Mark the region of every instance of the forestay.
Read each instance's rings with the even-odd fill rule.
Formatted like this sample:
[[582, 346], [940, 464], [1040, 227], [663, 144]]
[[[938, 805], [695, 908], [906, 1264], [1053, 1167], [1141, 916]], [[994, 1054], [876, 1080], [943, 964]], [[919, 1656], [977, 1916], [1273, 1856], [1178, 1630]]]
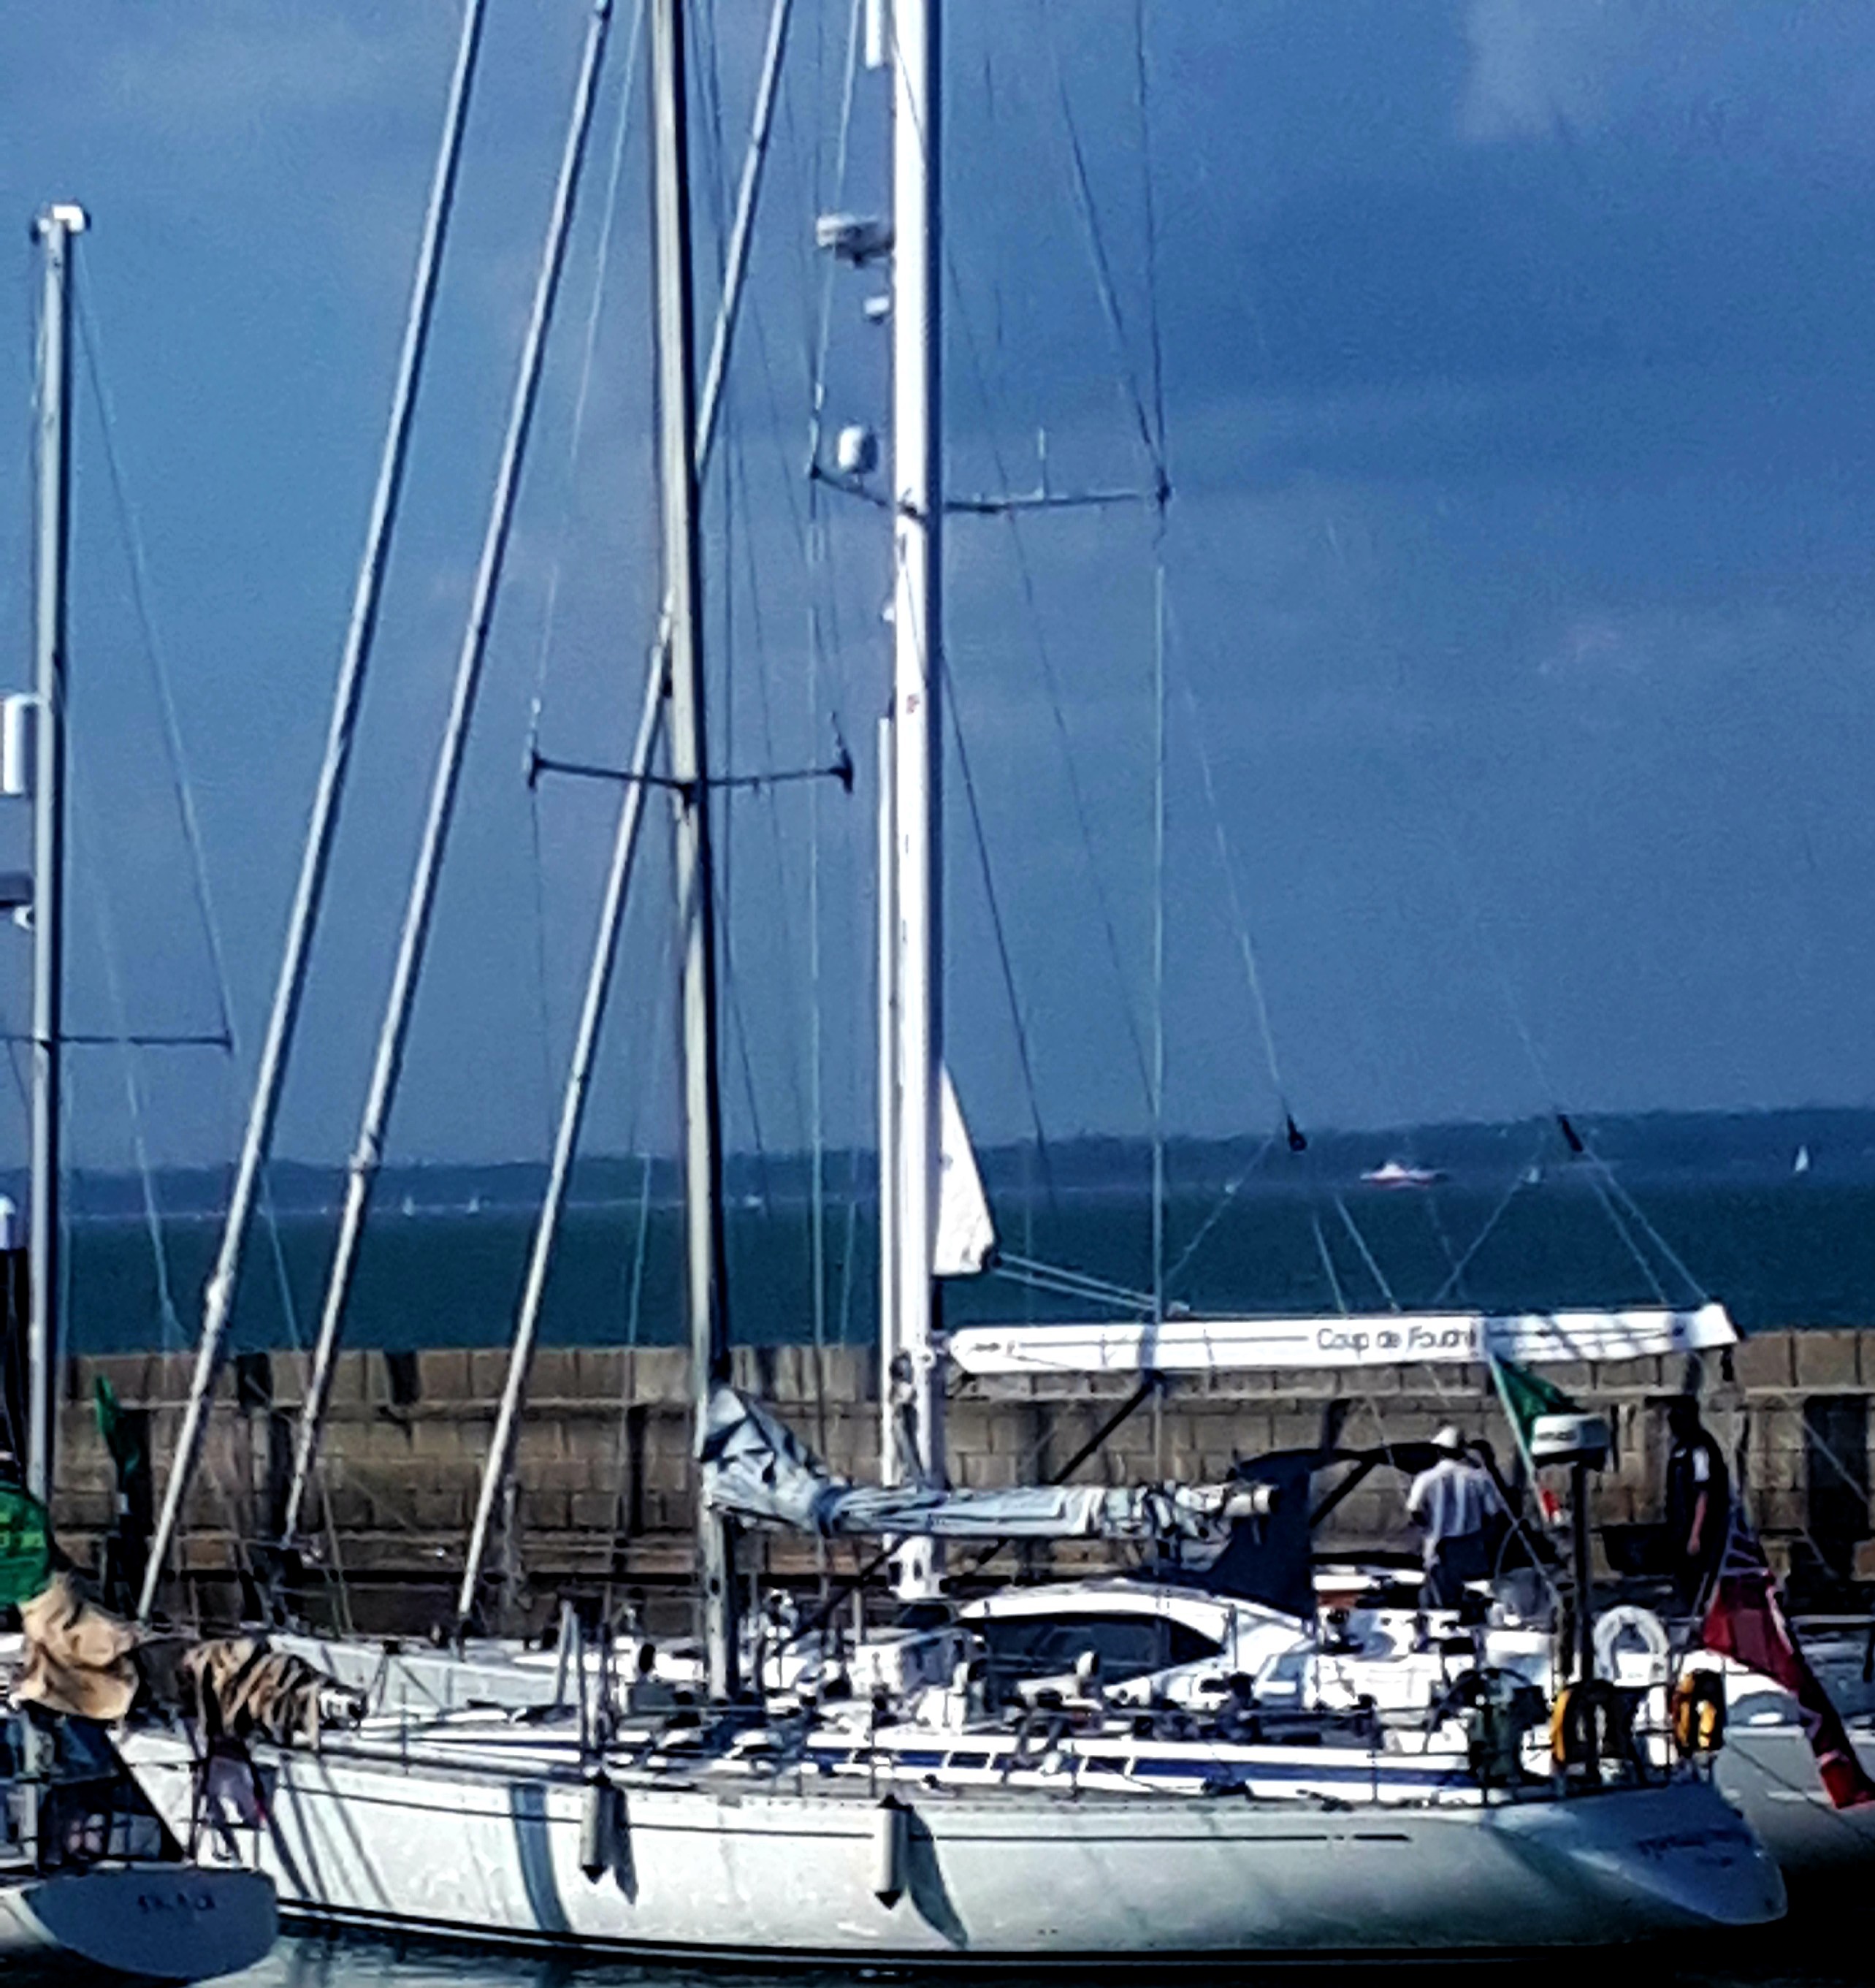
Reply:
[[1275, 1494], [1263, 1483], [1107, 1488], [1093, 1486], [1055, 1486], [977, 1491], [857, 1485], [832, 1472], [763, 1407], [726, 1384], [718, 1386], [709, 1401], [702, 1466], [704, 1502], [717, 1513], [833, 1537], [932, 1537], [954, 1539], [1221, 1539], [1236, 1521], [1268, 1514]]
[[1584, 1310], [1514, 1314], [1435, 1312], [1306, 1317], [1170, 1317], [1163, 1320], [961, 1327], [948, 1336], [947, 1356], [963, 1372], [977, 1376], [1045, 1374], [1192, 1374], [1285, 1368], [1357, 1368], [1421, 1363], [1451, 1364], [1505, 1359], [1525, 1365], [1660, 1357], [1733, 1346], [1739, 1336], [1724, 1306], [1714, 1301], [1693, 1309]]

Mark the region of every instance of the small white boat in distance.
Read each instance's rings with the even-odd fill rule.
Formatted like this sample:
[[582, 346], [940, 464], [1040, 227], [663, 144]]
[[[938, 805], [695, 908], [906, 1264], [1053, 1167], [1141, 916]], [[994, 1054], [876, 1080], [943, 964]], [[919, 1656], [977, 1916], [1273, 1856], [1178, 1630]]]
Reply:
[[1360, 1177], [1363, 1183], [1388, 1189], [1427, 1188], [1444, 1181], [1448, 1177], [1442, 1170], [1425, 1168], [1391, 1158], [1379, 1166], [1364, 1171]]

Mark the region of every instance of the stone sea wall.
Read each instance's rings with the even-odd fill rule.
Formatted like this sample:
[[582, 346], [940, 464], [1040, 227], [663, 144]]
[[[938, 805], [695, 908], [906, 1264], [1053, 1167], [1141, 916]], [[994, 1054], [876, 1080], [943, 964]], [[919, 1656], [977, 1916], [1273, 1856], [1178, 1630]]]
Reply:
[[[1510, 1441], [1482, 1369], [1417, 1368], [1340, 1374], [1319, 1370], [1176, 1381], [1096, 1443], [1133, 1389], [1127, 1381], [1053, 1378], [963, 1384], [949, 1408], [949, 1456], [953, 1480], [969, 1486], [1040, 1481], [1086, 1449], [1077, 1478], [1121, 1483], [1166, 1477], [1216, 1479], [1239, 1456], [1335, 1440], [1350, 1447], [1426, 1436], [1447, 1420], [1490, 1439], [1508, 1463]], [[312, 1574], [302, 1591], [312, 1610], [347, 1608], [358, 1628], [416, 1633], [441, 1618], [461, 1560], [505, 1364], [499, 1351], [436, 1351], [400, 1356], [357, 1352], [341, 1357], [323, 1454]], [[519, 1447], [518, 1505], [501, 1555], [511, 1608], [538, 1619], [561, 1588], [605, 1583], [674, 1594], [691, 1564], [687, 1355], [680, 1350], [547, 1350], [537, 1357]], [[1705, 1398], [1708, 1423], [1745, 1466], [1752, 1510], [1774, 1554], [1792, 1569], [1875, 1576], [1869, 1493], [1875, 1332], [1799, 1330], [1761, 1334], [1708, 1366]], [[223, 1374], [204, 1466], [189, 1501], [176, 1605], [209, 1621], [238, 1609], [245, 1542], [271, 1535], [283, 1499], [305, 1368], [301, 1357], [245, 1355]], [[106, 1375], [164, 1476], [188, 1382], [188, 1358], [154, 1354], [79, 1358], [70, 1364], [62, 1404], [55, 1522], [73, 1558], [95, 1566], [113, 1511], [115, 1480], [92, 1407], [96, 1379]], [[859, 1476], [877, 1471], [880, 1415], [874, 1361], [860, 1349], [742, 1349], [736, 1378], [770, 1401], [838, 1469]], [[1655, 1520], [1667, 1439], [1659, 1403], [1682, 1384], [1684, 1361], [1647, 1361], [1547, 1371], [1559, 1386], [1610, 1415], [1617, 1454], [1597, 1487], [1597, 1515], [1605, 1524]], [[1320, 1539], [1331, 1552], [1410, 1549], [1398, 1481], [1377, 1472], [1336, 1509]], [[769, 1576], [804, 1579], [818, 1567], [812, 1543], [767, 1538], [757, 1550]], [[1056, 1568], [1103, 1564], [1106, 1548], [1054, 1548]], [[1032, 1571], [1051, 1564], [1049, 1550], [1028, 1548]]]

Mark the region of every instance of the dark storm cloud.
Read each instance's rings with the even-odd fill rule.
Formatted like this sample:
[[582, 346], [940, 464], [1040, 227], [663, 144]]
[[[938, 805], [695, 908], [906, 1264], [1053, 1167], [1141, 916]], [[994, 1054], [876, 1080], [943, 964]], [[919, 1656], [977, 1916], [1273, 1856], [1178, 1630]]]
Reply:
[[[1221, 843], [1258, 943], [1286, 1083], [1319, 1120], [1522, 1109], [1559, 1094], [1608, 1106], [1786, 1101], [1868, 1093], [1861, 991], [1875, 978], [1872, 811], [1860, 803], [1875, 749], [1875, 42], [1864, 7], [1763, 0], [1165, 0], [1147, 8], [1150, 128], [1135, 102], [1131, 0], [949, 8], [949, 443], [956, 480], [973, 490], [1033, 482], [1039, 428], [1054, 484], [1144, 486], [1134, 394], [1150, 404], [1144, 165], [1149, 140], [1173, 504], [1169, 986], [1175, 1124], [1240, 1131], [1269, 1120]], [[453, 9], [208, 5], [86, 10], [76, 25], [28, 8], [0, 23], [0, 199], [22, 217], [54, 193], [89, 198], [100, 216], [85, 256], [113, 367], [120, 449], [141, 496], [155, 596], [198, 769], [240, 1016], [251, 1042], [262, 1013], [309, 796], [454, 27]], [[802, 8], [708, 540], [721, 749], [738, 764], [808, 764], [839, 725], [861, 764], [860, 793], [819, 801], [818, 869], [800, 791], [735, 804], [728, 833], [734, 929], [731, 1070], [736, 1135], [806, 1138], [809, 1030], [820, 1003], [832, 1137], [869, 1124], [870, 739], [884, 679], [881, 520], [839, 512], [811, 580], [799, 478], [823, 272], [809, 248], [812, 212], [880, 198], [879, 80], [861, 77], [846, 181], [833, 176], [845, 1]], [[515, 773], [535, 683], [542, 604], [558, 588], [543, 734], [549, 745], [623, 749], [651, 606], [640, 149], [627, 147], [587, 433], [576, 475], [568, 466], [602, 174], [590, 183], [398, 1135], [402, 1151], [475, 1155], [535, 1147], [585, 945], [609, 804], [592, 795], [546, 797], [539, 817]], [[1144, 1123], [1134, 1045], [1146, 1012], [1150, 931], [1150, 519], [1137, 511], [1007, 526], [959, 521], [951, 539], [952, 673], [1046, 1115], [1056, 1129]], [[491, 59], [446, 279], [435, 359], [319, 977], [285, 1123], [295, 1150], [343, 1149], [361, 1084], [440, 712], [585, 8], [515, 0], [492, 10]], [[87, 873], [110, 882], [131, 956], [156, 965], [164, 1016], [207, 997], [164, 818], [94, 467], [81, 483], [86, 714], [96, 815]], [[989, 1138], [1025, 1124], [1011, 1024], [960, 779], [952, 769], [954, 1061], [979, 1128]], [[600, 1144], [663, 1128], [659, 854], [635, 910]], [[701, 84], [699, 189], [705, 262], [732, 181], [762, 10], [718, 6], [721, 115]], [[883, 350], [857, 309], [864, 285], [837, 279], [828, 411], [835, 421], [883, 418]], [[221, 1149], [231, 1121], [177, 1078], [167, 1121], [181, 1151]], [[88, 1094], [101, 1148], [121, 1146], [112, 1086]], [[826, 923], [816, 992], [805, 907], [816, 880]], [[1077, 136], [1100, 237], [1097, 257], [1075, 191]]]

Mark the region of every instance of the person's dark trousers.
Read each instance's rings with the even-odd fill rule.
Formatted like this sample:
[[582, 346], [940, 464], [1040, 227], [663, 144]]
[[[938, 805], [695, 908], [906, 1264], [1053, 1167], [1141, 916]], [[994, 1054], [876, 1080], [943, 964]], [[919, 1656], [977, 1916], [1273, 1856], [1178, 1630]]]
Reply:
[[1458, 1608], [1465, 1583], [1487, 1578], [1492, 1572], [1489, 1550], [1482, 1532], [1456, 1536], [1438, 1542], [1428, 1570], [1424, 1591], [1425, 1605], [1442, 1608]]

